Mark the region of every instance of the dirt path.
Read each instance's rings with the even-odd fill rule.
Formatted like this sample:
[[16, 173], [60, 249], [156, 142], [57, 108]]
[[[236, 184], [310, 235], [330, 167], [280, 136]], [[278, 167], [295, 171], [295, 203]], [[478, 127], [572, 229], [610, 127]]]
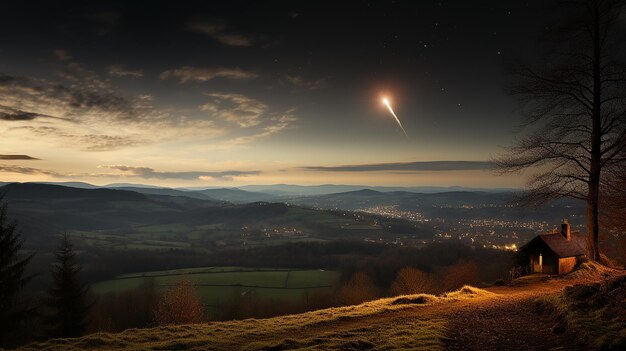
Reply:
[[558, 324], [556, 318], [546, 313], [540, 314], [533, 306], [533, 298], [499, 303], [490, 306], [480, 305], [469, 308], [451, 312], [446, 315], [448, 322], [449, 338], [446, 342], [446, 349], [451, 350], [577, 350], [585, 348], [575, 335], [568, 331], [557, 334], [552, 332], [553, 327]]
[[[430, 306], [422, 306], [360, 318], [335, 321], [331, 323], [306, 327], [286, 332], [282, 335], [278, 334], [268, 335], [267, 340], [278, 340], [301, 339], [315, 337], [322, 337], [344, 333], [348, 334], [355, 330], [368, 328], [372, 331], [373, 324], [381, 329], [388, 328], [417, 320], [446, 320], [447, 334], [444, 347], [449, 350], [585, 350], [585, 346], [574, 334], [566, 330], [560, 333], [554, 333], [552, 328], [559, 323], [555, 316], [538, 310], [533, 301], [538, 297], [558, 293], [566, 286], [582, 282], [581, 280], [545, 279], [540, 278], [508, 287], [496, 287], [485, 289], [495, 294], [493, 295], [458, 301], [438, 303]], [[258, 334], [254, 340], [240, 340], [242, 347], [250, 342], [260, 342]], [[367, 345], [361, 345], [350, 349], [368, 349]], [[277, 345], [276, 350], [288, 348]]]

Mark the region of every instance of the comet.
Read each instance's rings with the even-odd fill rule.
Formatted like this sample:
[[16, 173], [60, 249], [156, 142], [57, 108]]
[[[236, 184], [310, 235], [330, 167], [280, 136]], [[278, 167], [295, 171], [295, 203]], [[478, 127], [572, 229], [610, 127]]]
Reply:
[[408, 136], [399, 119], [393, 110], [388, 99], [389, 98], [383, 97], [382, 99], [382, 103], [387, 107], [389, 111], [395, 119], [397, 123], [404, 133], [408, 140]]

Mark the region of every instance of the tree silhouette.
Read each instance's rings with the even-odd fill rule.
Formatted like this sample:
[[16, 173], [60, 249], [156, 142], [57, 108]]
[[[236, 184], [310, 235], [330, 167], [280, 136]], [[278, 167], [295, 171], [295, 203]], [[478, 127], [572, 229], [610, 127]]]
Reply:
[[25, 256], [20, 253], [22, 242], [15, 222], [9, 221], [7, 213], [7, 205], [3, 201], [2, 195], [0, 197], [0, 347], [8, 346], [8, 338], [13, 330], [19, 323], [29, 312], [27, 309], [19, 308], [17, 301], [18, 295], [20, 291], [28, 282], [31, 278], [24, 276], [25, 270], [33, 255]]
[[75, 261], [75, 253], [70, 239], [67, 233], [63, 233], [60, 243], [54, 254], [57, 262], [53, 266], [51, 271], [53, 280], [53, 284], [49, 291], [49, 298], [47, 302], [47, 306], [51, 312], [47, 319], [48, 323], [51, 328], [52, 335], [56, 337], [74, 337], [82, 335], [87, 327], [85, 321], [89, 306], [86, 301], [87, 286], [80, 281], [80, 276], [81, 268]]
[[557, 22], [561, 25], [548, 31], [548, 52], [538, 64], [518, 64], [514, 70], [515, 80], [508, 92], [519, 99], [525, 119], [523, 125], [527, 133], [510, 148], [508, 154], [495, 160], [501, 172], [517, 172], [530, 168], [535, 172], [528, 182], [529, 189], [521, 199], [530, 203], [541, 202], [556, 198], [567, 197], [584, 200], [587, 204], [587, 257], [595, 261], [599, 260], [599, 221], [600, 189], [603, 178], [612, 169], [625, 161], [621, 153], [626, 147], [626, 67], [620, 63], [621, 56], [620, 46], [625, 34], [619, 24], [619, 17], [624, 2], [620, 0], [574, 0], [570, 1], [557, 1], [558, 13], [564, 17]]

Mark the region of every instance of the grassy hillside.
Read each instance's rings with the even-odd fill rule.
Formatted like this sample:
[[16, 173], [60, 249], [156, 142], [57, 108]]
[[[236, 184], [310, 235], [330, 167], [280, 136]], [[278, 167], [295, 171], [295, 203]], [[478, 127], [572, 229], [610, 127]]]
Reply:
[[465, 287], [457, 291], [440, 297], [421, 294], [382, 299], [355, 306], [332, 308], [295, 315], [265, 319], [251, 319], [236, 321], [130, 330], [117, 334], [98, 333], [75, 339], [56, 339], [22, 348], [24, 350], [82, 350], [86, 349], [117, 350], [230, 350], [235, 349], [256, 350], [311, 349], [319, 350], [336, 349], [356, 350], [363, 349], [395, 350], [400, 349], [425, 350], [442, 350], [446, 331], [445, 320], [439, 318], [429, 319], [414, 319], [392, 325], [372, 323], [362, 324], [355, 324], [346, 328], [334, 328], [333, 323], [349, 323], [418, 307], [431, 306], [462, 300], [479, 298], [492, 295], [487, 291], [470, 287]]
[[552, 296], [541, 298], [540, 302], [554, 310], [562, 320], [564, 328], [568, 328], [580, 335], [591, 345], [601, 350], [626, 350], [626, 276], [621, 276], [598, 283], [574, 285], [566, 288], [562, 293]]
[[[595, 265], [584, 265], [576, 273], [565, 276], [527, 279], [508, 286], [492, 287], [485, 290], [467, 286], [455, 291], [436, 296], [424, 294], [401, 296], [376, 300], [353, 306], [341, 307], [266, 319], [250, 319], [234, 321], [128, 330], [121, 333], [100, 333], [73, 339], [58, 339], [27, 345], [23, 350], [280, 350], [300, 349], [307, 350], [361, 350], [365, 349], [388, 350], [408, 349], [412, 350], [519, 349], [584, 349], [605, 348], [623, 349], [624, 322], [623, 303], [626, 279], [623, 271], [599, 268]], [[567, 322], [565, 329], [556, 332], [554, 326], [558, 319], [552, 314], [540, 311], [533, 304], [538, 298], [555, 304]]]

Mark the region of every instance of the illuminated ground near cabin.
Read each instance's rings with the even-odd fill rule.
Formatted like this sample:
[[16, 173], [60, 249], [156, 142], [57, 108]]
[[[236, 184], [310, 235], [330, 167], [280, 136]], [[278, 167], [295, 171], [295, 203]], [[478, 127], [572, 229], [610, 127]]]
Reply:
[[[572, 329], [556, 334], [552, 332], [558, 318], [552, 313], [538, 313], [536, 300], [557, 296], [566, 287], [575, 284], [587, 284], [625, 275], [623, 271], [616, 271], [593, 265], [585, 265], [582, 269], [565, 277], [553, 278], [542, 276], [519, 279], [511, 286], [482, 289], [467, 287], [443, 296], [419, 295], [381, 299], [356, 306], [327, 309], [301, 314], [265, 319], [258, 319], [145, 329], [134, 329], [116, 334], [99, 333], [75, 339], [57, 339], [27, 346], [24, 350], [235, 350], [274, 350], [297, 349], [326, 350], [331, 349], [354, 350], [372, 349], [455, 350], [516, 349], [520, 350], [579, 349], [587, 344]], [[619, 324], [616, 332], [625, 332], [624, 324]]]

